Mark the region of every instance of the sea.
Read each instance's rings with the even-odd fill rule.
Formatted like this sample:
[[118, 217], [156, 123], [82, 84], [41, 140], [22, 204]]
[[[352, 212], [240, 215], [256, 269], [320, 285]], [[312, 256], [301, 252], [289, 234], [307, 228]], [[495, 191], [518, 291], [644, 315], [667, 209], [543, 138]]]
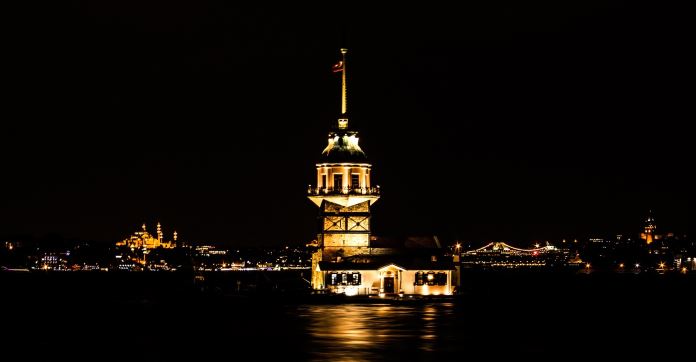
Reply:
[[1, 310], [0, 358], [4, 361], [20, 360], [159, 361], [427, 361], [540, 360], [691, 360], [696, 354], [696, 273], [635, 274], [522, 271], [466, 271], [462, 273], [461, 293], [453, 298], [411, 301], [328, 299], [308, 295], [301, 289], [309, 271], [256, 271], [244, 272], [209, 273], [196, 279], [186, 273], [156, 272], [0, 272]]

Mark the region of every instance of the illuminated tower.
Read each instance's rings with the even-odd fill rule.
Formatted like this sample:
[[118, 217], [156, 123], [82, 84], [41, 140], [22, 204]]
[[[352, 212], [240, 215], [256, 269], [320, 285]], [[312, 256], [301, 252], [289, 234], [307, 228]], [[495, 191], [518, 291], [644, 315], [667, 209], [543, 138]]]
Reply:
[[316, 187], [310, 186], [308, 190], [308, 198], [319, 207], [320, 230], [317, 239], [318, 249], [312, 256], [312, 282], [315, 289], [323, 287], [322, 274], [317, 272], [317, 262], [322, 261], [339, 261], [343, 258], [354, 255], [367, 253], [370, 245], [370, 208], [379, 198], [379, 187], [372, 187], [370, 175], [371, 167], [366, 156], [359, 146], [357, 132], [349, 127], [347, 108], [346, 63], [347, 49], [341, 49], [342, 58], [333, 68], [333, 72], [342, 72], [341, 113], [334, 128], [328, 134], [328, 144], [322, 153], [320, 162], [316, 164], [317, 172]]
[[644, 231], [641, 235], [641, 238], [646, 241], [646, 244], [649, 245], [657, 238], [655, 234], [656, 229], [655, 220], [650, 211], [645, 221], [644, 227]]

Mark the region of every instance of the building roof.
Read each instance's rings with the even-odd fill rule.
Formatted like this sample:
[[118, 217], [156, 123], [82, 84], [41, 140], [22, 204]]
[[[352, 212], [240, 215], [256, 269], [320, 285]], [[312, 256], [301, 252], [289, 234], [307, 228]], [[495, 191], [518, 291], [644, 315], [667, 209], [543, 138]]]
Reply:
[[374, 260], [370, 262], [361, 263], [349, 261], [335, 262], [319, 262], [319, 269], [322, 271], [334, 271], [357, 270], [376, 270], [381, 269], [392, 264], [406, 270], [420, 270], [424, 271], [435, 270], [451, 270], [455, 269], [454, 263], [450, 261], [433, 261], [421, 259], [395, 258], [390, 258], [388, 259]]
[[441, 248], [438, 238], [435, 236], [411, 236], [403, 238], [393, 238], [377, 236], [372, 236], [370, 240], [370, 246], [374, 248], [396, 248], [419, 249], [437, 249]]

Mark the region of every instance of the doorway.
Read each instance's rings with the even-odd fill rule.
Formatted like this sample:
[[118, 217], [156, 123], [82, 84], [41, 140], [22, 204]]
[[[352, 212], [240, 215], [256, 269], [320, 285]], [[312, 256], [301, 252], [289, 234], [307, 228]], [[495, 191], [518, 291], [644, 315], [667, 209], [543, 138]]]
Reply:
[[394, 281], [394, 277], [384, 277], [384, 292], [387, 293], [394, 293], [394, 288], [395, 284]]
[[336, 192], [342, 192], [343, 188], [343, 175], [341, 174], [334, 174], [333, 177], [333, 191]]

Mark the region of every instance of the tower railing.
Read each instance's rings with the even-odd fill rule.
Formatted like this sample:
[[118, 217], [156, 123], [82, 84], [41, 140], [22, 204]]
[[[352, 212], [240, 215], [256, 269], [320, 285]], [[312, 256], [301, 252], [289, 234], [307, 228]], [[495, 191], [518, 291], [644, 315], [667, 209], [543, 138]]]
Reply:
[[379, 195], [381, 190], [379, 186], [377, 187], [335, 187], [315, 187], [310, 185], [307, 191], [308, 195]]

